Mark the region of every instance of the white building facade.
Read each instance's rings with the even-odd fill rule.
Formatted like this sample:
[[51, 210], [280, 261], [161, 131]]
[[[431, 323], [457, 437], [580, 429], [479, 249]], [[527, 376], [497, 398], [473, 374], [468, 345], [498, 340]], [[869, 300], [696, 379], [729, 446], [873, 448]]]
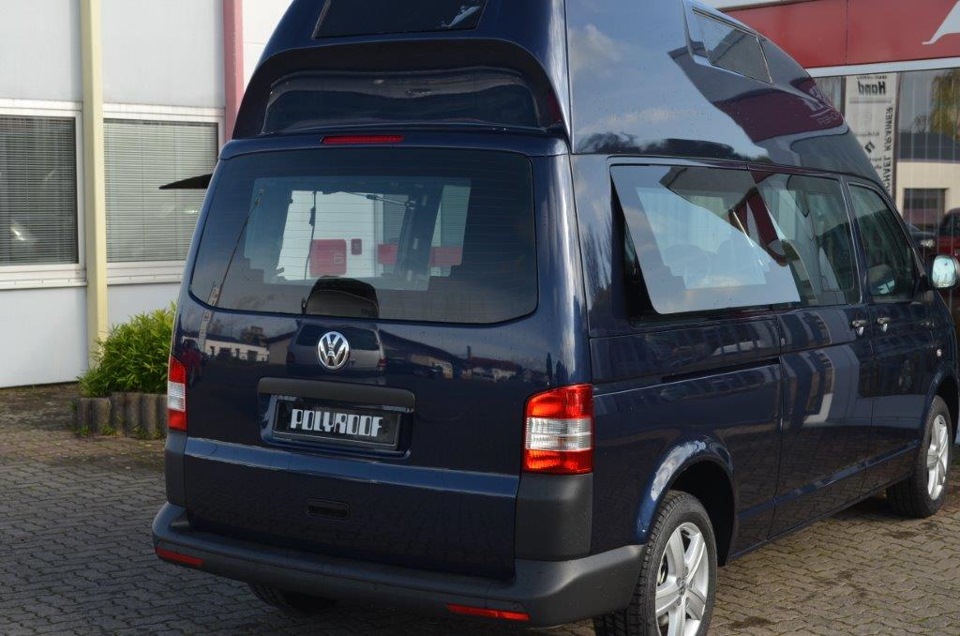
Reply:
[[[166, 183], [210, 172], [228, 133], [244, 82], [244, 69], [252, 69], [288, 0], [4, 0], [0, 35], [0, 153], [0, 332], [7, 334], [6, 363], [0, 367], [0, 387], [72, 381], [88, 366], [90, 339], [135, 314], [169, 305], [176, 298], [186, 255], [204, 192], [159, 190]], [[103, 297], [94, 309], [99, 330], [90, 325], [94, 262], [106, 256]], [[90, 226], [105, 219], [105, 244], [90, 239]], [[89, 110], [103, 114], [90, 125], [83, 116]], [[91, 75], [97, 75], [93, 97], [89, 90]], [[90, 188], [103, 191], [100, 197], [90, 197]], [[95, 65], [85, 62], [93, 51]]]

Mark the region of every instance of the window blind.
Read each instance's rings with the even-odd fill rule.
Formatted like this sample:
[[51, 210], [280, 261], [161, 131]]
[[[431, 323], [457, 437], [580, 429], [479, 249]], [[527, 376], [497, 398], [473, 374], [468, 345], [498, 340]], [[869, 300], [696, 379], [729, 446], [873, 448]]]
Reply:
[[105, 152], [108, 260], [115, 262], [177, 261], [185, 258], [204, 196], [203, 191], [159, 190], [162, 185], [213, 171], [217, 151], [217, 125], [212, 123], [169, 122], [107, 119], [105, 123]]
[[2, 115], [0, 119], [0, 265], [71, 264], [78, 262], [77, 218], [76, 125], [74, 117], [62, 118]]

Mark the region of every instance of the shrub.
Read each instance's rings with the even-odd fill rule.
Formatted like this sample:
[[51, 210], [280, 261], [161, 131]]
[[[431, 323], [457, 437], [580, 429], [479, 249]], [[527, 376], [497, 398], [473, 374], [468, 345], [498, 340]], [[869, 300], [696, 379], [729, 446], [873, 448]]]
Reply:
[[151, 393], [165, 393], [168, 358], [173, 326], [174, 308], [170, 307], [134, 316], [129, 322], [112, 327], [106, 339], [98, 341], [94, 365], [78, 377], [81, 394], [88, 397], [103, 397], [118, 391], [137, 391]]

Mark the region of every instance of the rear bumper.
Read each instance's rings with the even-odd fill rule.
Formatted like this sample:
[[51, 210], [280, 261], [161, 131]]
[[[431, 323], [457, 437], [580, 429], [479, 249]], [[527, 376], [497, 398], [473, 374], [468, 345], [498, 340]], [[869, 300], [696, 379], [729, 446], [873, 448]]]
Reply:
[[404, 607], [425, 613], [445, 614], [447, 603], [529, 614], [531, 625], [557, 625], [607, 613], [626, 606], [629, 602], [638, 577], [643, 546], [626, 546], [607, 552], [565, 561], [516, 560], [515, 579], [503, 581], [411, 569], [320, 555], [242, 541], [191, 529], [183, 508], [168, 503], [161, 509], [153, 523], [154, 547], [202, 560], [199, 569], [233, 579], [264, 584], [291, 591], [339, 599]]

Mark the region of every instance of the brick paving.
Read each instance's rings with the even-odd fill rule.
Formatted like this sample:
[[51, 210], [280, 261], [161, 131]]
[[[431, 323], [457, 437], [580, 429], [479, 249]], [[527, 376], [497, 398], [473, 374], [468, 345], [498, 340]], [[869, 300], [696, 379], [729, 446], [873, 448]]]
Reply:
[[[73, 386], [0, 391], [0, 635], [62, 634], [385, 634], [389, 635], [486, 634], [592, 635], [589, 622], [551, 630], [532, 631], [449, 619], [425, 618], [402, 612], [346, 605], [319, 616], [288, 617], [256, 601], [242, 584], [158, 562], [152, 553], [149, 526], [163, 500], [161, 442], [114, 438], [76, 438], [67, 430]], [[947, 505], [935, 518], [918, 521], [898, 519], [887, 512], [883, 500], [872, 500], [754, 552], [721, 570], [712, 635], [736, 634], [960, 634], [960, 495], [955, 472]]]

